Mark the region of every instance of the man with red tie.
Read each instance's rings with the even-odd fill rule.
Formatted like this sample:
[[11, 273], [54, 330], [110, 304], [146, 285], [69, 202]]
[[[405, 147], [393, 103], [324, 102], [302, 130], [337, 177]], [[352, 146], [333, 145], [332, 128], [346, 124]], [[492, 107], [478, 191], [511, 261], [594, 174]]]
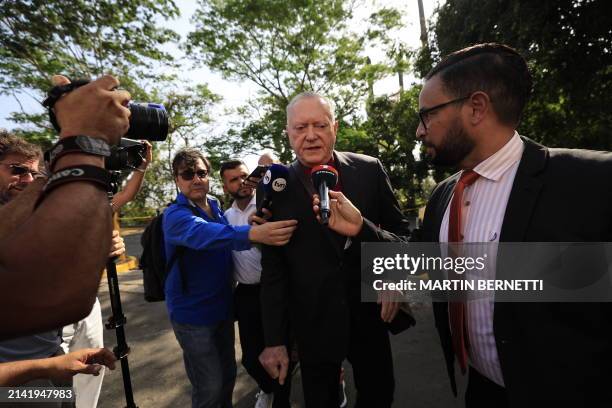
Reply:
[[[612, 154], [608, 152], [548, 148], [518, 134], [516, 130], [532, 87], [531, 76], [524, 58], [510, 47], [499, 44], [480, 44], [451, 53], [429, 72], [419, 97], [420, 122], [416, 132], [433, 164], [457, 167], [460, 171], [442, 182], [432, 192], [424, 217], [422, 240], [432, 242], [612, 242]], [[469, 379], [465, 399], [467, 408], [490, 407], [612, 407], [612, 303], [496, 303], [491, 298], [465, 302], [434, 302], [434, 314], [453, 390], [457, 394], [454, 361]], [[333, 199], [330, 227], [346, 236], [357, 233], [371, 241], [393, 241], [397, 238], [366, 223], [361, 228], [359, 213], [342, 194], [330, 193]]]

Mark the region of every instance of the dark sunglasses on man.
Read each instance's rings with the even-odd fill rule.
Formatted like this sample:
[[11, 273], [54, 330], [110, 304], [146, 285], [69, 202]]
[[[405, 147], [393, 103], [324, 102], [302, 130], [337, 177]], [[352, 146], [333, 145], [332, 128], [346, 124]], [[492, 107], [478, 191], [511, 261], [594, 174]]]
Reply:
[[22, 177], [23, 177], [27, 174], [31, 174], [32, 178], [36, 178], [43, 175], [42, 174], [42, 173], [31, 169], [26, 166], [25, 166], [18, 164], [12, 164], [4, 163], [0, 162], [0, 164], [4, 165], [10, 168], [11, 172], [11, 175]]
[[180, 173], [179, 174], [179, 175], [182, 179], [186, 181], [190, 181], [194, 179], [195, 175], [196, 175], [201, 179], [205, 179], [208, 175], [208, 171], [206, 170], [198, 170], [194, 172], [193, 170], [186, 170]]

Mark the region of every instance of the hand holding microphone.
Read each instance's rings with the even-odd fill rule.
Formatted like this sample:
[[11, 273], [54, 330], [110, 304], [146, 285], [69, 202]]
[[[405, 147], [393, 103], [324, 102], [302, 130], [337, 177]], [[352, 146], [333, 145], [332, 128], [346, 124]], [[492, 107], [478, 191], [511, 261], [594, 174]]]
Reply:
[[[361, 231], [363, 223], [363, 218], [358, 208], [354, 206], [352, 202], [347, 198], [341, 192], [329, 191], [330, 214], [327, 226], [332, 230], [344, 236], [351, 237], [355, 236]], [[322, 221], [320, 206], [321, 200], [316, 193], [313, 197], [313, 210], [316, 214], [317, 220]]]
[[263, 209], [270, 209], [274, 196], [275, 195], [284, 191], [287, 186], [287, 181], [289, 177], [288, 168], [280, 164], [272, 164], [266, 172], [263, 178], [263, 192], [264, 194], [263, 199], [255, 215], [263, 219], [264, 215]]
[[359, 210], [340, 192], [330, 191], [338, 182], [338, 172], [333, 166], [325, 165], [321, 165], [314, 168], [311, 173], [312, 180], [315, 188], [318, 192], [313, 198], [313, 209], [319, 221], [334, 231], [342, 235], [351, 237], [357, 235], [361, 229], [363, 223], [363, 219]]
[[323, 225], [327, 225], [329, 221], [330, 211], [329, 194], [329, 190], [337, 184], [338, 180], [338, 172], [333, 166], [325, 165], [320, 165], [313, 168], [311, 174], [312, 181], [315, 188], [318, 192], [320, 202], [319, 205], [320, 220]]

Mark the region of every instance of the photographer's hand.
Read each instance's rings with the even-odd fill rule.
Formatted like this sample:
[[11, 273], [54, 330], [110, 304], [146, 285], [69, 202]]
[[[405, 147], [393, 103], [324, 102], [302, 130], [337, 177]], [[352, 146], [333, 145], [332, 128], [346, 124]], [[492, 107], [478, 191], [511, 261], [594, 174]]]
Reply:
[[146, 154], [145, 158], [142, 163], [139, 167], [138, 170], [143, 171], [147, 169], [147, 168], [151, 163], [153, 159], [153, 151], [152, 153], [153, 148], [151, 143], [149, 141], [145, 140], [141, 140], [141, 141], [146, 147]]
[[[60, 98], [54, 107], [55, 114], [61, 129], [60, 137], [65, 137], [79, 135], [84, 135], [105, 140], [110, 144], [116, 144], [120, 137], [127, 132], [129, 125], [130, 110], [126, 107], [130, 99], [130, 95], [127, 91], [115, 89], [119, 86], [119, 81], [110, 75], [106, 75], [97, 79], [66, 94]], [[54, 85], [64, 85], [70, 83], [69, 79], [60, 75], [55, 75], [52, 79]]]

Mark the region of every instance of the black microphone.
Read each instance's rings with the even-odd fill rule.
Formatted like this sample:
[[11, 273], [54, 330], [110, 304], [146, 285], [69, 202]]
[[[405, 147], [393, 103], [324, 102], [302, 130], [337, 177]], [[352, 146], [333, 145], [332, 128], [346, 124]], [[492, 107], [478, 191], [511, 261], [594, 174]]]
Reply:
[[263, 217], [263, 213], [262, 209], [265, 208], [269, 209], [274, 195], [285, 190], [287, 186], [287, 181], [289, 177], [288, 169], [284, 165], [278, 164], [272, 164], [265, 174], [262, 180], [264, 196], [255, 215], [259, 217]]
[[323, 225], [327, 225], [329, 221], [330, 210], [329, 193], [329, 189], [334, 187], [337, 183], [338, 179], [338, 172], [333, 166], [327, 165], [320, 165], [312, 168], [311, 176], [315, 189], [318, 191], [320, 200], [319, 207], [321, 220]]

